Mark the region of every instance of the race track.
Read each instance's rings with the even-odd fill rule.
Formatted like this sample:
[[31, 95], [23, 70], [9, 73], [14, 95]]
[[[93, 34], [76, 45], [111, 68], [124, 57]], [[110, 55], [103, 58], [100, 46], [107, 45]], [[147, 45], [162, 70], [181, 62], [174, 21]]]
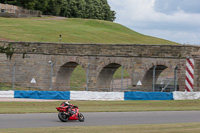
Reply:
[[124, 125], [145, 124], [152, 124], [173, 123], [183, 123], [200, 122], [200, 111], [160, 111], [162, 112], [156, 111], [158, 112], [115, 112], [111, 113], [111, 112], [89, 113], [82, 113], [85, 117], [85, 122], [73, 121], [65, 122], [65, 123], [60, 121], [57, 116], [57, 113], [50, 113], [28, 114], [0, 114], [0, 129], [3, 128], [21, 128], [42, 127], [52, 127], [73, 126], [87, 126], [108, 125]]

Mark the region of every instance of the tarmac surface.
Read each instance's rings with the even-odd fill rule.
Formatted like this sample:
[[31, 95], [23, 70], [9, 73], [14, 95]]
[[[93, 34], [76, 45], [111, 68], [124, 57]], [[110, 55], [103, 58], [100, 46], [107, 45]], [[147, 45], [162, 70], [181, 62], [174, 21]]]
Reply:
[[[156, 124], [175, 123], [173, 124], [180, 123], [185, 123], [200, 122], [200, 111], [156, 111], [152, 112], [99, 112], [87, 113], [83, 112], [82, 114], [83, 114], [85, 118], [85, 122], [74, 121], [62, 122], [58, 119], [58, 113], [38, 113], [16, 114], [0, 114], [0, 129], [5, 128], [24, 128], [45, 127], [54, 127], [75, 126], [93, 126], [114, 125], [125, 125], [146, 124]], [[10, 98], [0, 98], [0, 101], [21, 101], [25, 102], [40, 101], [44, 102], [44, 101], [48, 102], [55, 101], [64, 101], [62, 100], [44, 100], [32, 99]]]
[[109, 112], [87, 113], [82, 113], [85, 117], [85, 122], [74, 121], [62, 122], [58, 119], [57, 114], [58, 113], [49, 113], [27, 114], [0, 114], [0, 129], [5, 128], [25, 128], [46, 127], [56, 127], [77, 126], [88, 126], [119, 125], [126, 125], [147, 124], [157, 124], [172, 123], [176, 124], [177, 123], [185, 123], [200, 122], [200, 111], [157, 111], [155, 112]]

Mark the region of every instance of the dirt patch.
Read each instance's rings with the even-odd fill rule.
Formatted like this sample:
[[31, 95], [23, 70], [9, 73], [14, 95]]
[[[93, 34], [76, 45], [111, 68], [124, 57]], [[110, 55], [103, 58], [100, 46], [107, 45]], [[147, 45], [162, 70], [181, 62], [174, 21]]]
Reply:
[[45, 18], [33, 19], [34, 20], [57, 20], [68, 19], [65, 17], [51, 17], [49, 18]]
[[14, 41], [9, 39], [8, 39], [0, 37], [0, 41]]

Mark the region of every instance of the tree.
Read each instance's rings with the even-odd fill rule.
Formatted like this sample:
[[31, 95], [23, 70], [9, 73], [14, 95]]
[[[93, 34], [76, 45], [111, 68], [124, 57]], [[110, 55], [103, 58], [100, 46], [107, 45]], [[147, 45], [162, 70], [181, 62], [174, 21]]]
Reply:
[[35, 8], [35, 6], [37, 2], [37, 0], [15, 0], [17, 1], [17, 5], [27, 9], [31, 9], [34, 10]]
[[43, 12], [44, 14], [48, 9], [50, 0], [37, 0], [35, 4], [35, 8], [33, 9], [38, 10], [39, 10]]
[[63, 0], [63, 3], [60, 14], [61, 16], [65, 16], [71, 18], [80, 18], [97, 19], [103, 20], [114, 21], [115, 19], [115, 11], [111, 11], [110, 6], [108, 4], [107, 0]]
[[104, 18], [104, 20], [113, 21], [116, 19], [115, 14], [116, 16], [116, 12], [111, 10], [111, 9], [107, 1], [108, 0], [101, 0], [103, 4]]
[[58, 15], [67, 17], [72, 18], [79, 18], [98, 19], [103, 20], [114, 21], [115, 19], [115, 11], [112, 11], [107, 1], [108, 0], [0, 0], [1, 3], [9, 4], [13, 4], [28, 9], [39, 10], [43, 12], [43, 14], [50, 15]]
[[17, 1], [18, 0], [0, 0], [0, 3], [7, 4], [16, 5]]

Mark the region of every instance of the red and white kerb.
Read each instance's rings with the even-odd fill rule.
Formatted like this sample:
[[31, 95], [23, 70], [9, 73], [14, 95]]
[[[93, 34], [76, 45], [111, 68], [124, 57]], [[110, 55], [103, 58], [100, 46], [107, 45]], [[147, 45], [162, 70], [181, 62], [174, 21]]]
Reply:
[[191, 92], [193, 91], [194, 77], [194, 59], [189, 59], [189, 57], [186, 61], [186, 78], [185, 82], [186, 86], [185, 84], [186, 88], [186, 91]]

